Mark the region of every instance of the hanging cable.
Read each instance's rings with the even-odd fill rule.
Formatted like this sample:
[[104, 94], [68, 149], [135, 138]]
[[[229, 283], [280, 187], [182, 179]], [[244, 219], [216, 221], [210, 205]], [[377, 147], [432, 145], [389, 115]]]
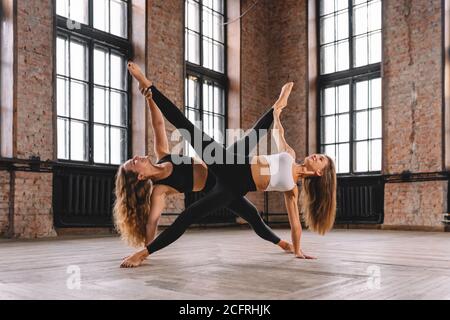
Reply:
[[238, 17], [230, 21], [223, 23], [224, 26], [231, 24], [241, 19], [249, 12], [258, 4], [260, 0], [256, 0], [247, 10]]

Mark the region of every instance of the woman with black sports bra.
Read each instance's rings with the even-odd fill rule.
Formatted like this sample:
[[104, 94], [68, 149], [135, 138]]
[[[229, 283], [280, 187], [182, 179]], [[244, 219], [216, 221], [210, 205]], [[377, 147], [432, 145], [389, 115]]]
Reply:
[[[114, 218], [116, 227], [124, 240], [133, 246], [147, 245], [154, 239], [161, 214], [165, 206], [165, 197], [170, 194], [202, 191], [207, 193], [215, 186], [215, 178], [204, 163], [182, 155], [170, 154], [163, 116], [151, 97], [146, 97], [151, 113], [151, 123], [154, 134], [154, 148], [155, 154], [159, 160], [156, 164], [152, 164], [148, 157], [134, 157], [119, 168], [116, 179], [116, 200], [114, 208]], [[292, 246], [275, 235], [260, 217], [256, 208], [246, 199], [242, 198], [228, 205], [227, 208], [248, 222], [260, 237], [277, 245], [287, 252], [292, 251]], [[271, 126], [273, 122], [273, 109], [269, 109], [246, 136], [232, 145], [229, 149], [243, 150], [247, 153], [251, 152], [260, 139]], [[251, 134], [255, 135], [250, 139]]]
[[[270, 156], [253, 156], [234, 154], [209, 137], [203, 132], [192, 124], [174, 104], [161, 93], [140, 71], [136, 65], [129, 63], [129, 70], [140, 83], [140, 87], [147, 88], [143, 91], [147, 97], [152, 97], [163, 114], [176, 128], [185, 130], [188, 134], [188, 139], [196, 150], [197, 154], [208, 164], [209, 171], [214, 173], [216, 182], [213, 188], [206, 197], [198, 201], [182, 212], [172, 225], [163, 232], [145, 249], [123, 260], [122, 267], [137, 267], [150, 255], [176, 241], [197, 218], [206, 212], [223, 207], [238, 201], [250, 191], [275, 191], [284, 192], [285, 200], [288, 213], [295, 256], [302, 259], [315, 259], [305, 254], [301, 248], [300, 241], [302, 231], [299, 219], [299, 211], [297, 203], [299, 194], [296, 182], [302, 178], [302, 205], [304, 220], [311, 230], [323, 235], [333, 227], [336, 208], [336, 172], [333, 160], [325, 155], [315, 154], [305, 158], [302, 164], [295, 163], [296, 154], [294, 150], [289, 146], [284, 137], [284, 129], [281, 124], [280, 117], [281, 112], [287, 105], [287, 100], [293, 86], [293, 82], [284, 86], [279, 99], [274, 106], [274, 128], [277, 133], [274, 137], [280, 153]], [[201, 138], [201, 146], [191, 142]], [[234, 159], [233, 163], [226, 162], [229, 159]]]

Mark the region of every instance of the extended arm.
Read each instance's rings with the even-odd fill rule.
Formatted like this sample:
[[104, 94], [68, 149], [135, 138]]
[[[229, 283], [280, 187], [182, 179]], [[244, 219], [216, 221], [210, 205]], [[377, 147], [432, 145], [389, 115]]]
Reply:
[[154, 188], [151, 197], [151, 206], [149, 216], [147, 221], [146, 230], [146, 246], [150, 244], [154, 239], [156, 235], [158, 224], [162, 213], [165, 207], [165, 201], [166, 193], [158, 186]]
[[294, 248], [294, 253], [297, 258], [306, 259], [314, 259], [316, 258], [304, 254], [301, 248], [301, 243], [302, 227], [300, 221], [298, 205], [298, 201], [299, 193], [297, 186], [294, 190], [284, 193], [286, 207], [288, 212], [289, 221], [291, 228], [291, 233], [292, 241]]
[[146, 98], [150, 110], [151, 116], [151, 124], [154, 135], [154, 151], [157, 158], [160, 159], [169, 154], [169, 145], [167, 137], [166, 132], [165, 124], [163, 116], [160, 110], [152, 98], [151, 95], [147, 95]]

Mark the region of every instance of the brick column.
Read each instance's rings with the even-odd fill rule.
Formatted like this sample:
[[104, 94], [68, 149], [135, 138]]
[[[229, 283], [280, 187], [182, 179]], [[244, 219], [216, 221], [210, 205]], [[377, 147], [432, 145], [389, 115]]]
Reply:
[[[409, 169], [413, 173], [424, 172], [437, 172], [443, 170], [443, 123], [442, 96], [443, 92], [442, 73], [442, 15], [441, 1], [425, 0], [409, 0], [405, 1], [383, 1], [384, 9], [384, 52], [383, 77], [384, 133], [383, 166], [386, 174], [397, 174]], [[433, 181], [395, 184], [387, 184], [385, 192], [385, 226], [419, 226], [442, 229], [441, 218], [446, 208], [447, 182]]]
[[[14, 157], [26, 159], [36, 155], [43, 160], [53, 160], [55, 148], [54, 113], [53, 99], [54, 95], [53, 70], [53, 45], [54, 41], [53, 22], [53, 0], [37, 1], [17, 1], [16, 60], [15, 87], [14, 128]], [[52, 205], [52, 173], [42, 173], [16, 172], [14, 200], [14, 236], [28, 238], [54, 236]]]

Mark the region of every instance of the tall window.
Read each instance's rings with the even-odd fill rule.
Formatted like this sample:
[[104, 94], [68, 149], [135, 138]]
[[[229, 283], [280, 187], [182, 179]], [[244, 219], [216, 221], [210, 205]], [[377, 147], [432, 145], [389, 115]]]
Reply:
[[[185, 0], [185, 57], [186, 63], [185, 102], [185, 112], [189, 119], [194, 123], [198, 124], [202, 122], [204, 131], [219, 142], [225, 143], [226, 115], [226, 56], [225, 29], [224, 25], [225, 17], [225, 0]], [[192, 156], [192, 148], [188, 153]]]
[[380, 73], [382, 54], [382, 0], [319, 0], [319, 14], [320, 74], [319, 78], [320, 98], [320, 139], [321, 151], [335, 159], [338, 173], [343, 174], [371, 173], [381, 171], [382, 131], [382, 90]]
[[91, 164], [100, 164], [117, 165], [123, 163], [128, 155], [129, 123], [128, 110], [129, 100], [126, 62], [130, 52], [130, 44], [128, 38], [129, 1], [123, 0], [56, 0], [57, 26], [56, 56], [57, 68], [57, 123], [58, 159], [83, 162]]

